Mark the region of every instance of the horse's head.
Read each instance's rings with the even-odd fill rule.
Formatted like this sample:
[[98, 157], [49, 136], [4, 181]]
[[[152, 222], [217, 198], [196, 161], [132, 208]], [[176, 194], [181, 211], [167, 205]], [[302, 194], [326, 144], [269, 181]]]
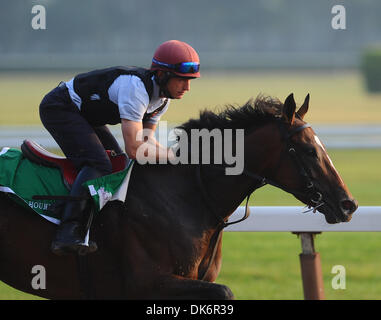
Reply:
[[277, 163], [270, 178], [277, 185], [286, 191], [291, 193], [298, 199], [307, 205], [324, 214], [327, 222], [330, 223], [345, 222], [350, 220], [353, 213], [358, 207], [357, 201], [353, 197], [334, 166], [324, 146], [313, 130], [303, 119], [308, 110], [309, 104], [309, 96], [308, 94], [303, 104], [297, 112], [293, 94], [290, 94], [285, 100], [282, 112], [281, 120], [277, 121], [280, 134], [280, 140], [281, 146]]

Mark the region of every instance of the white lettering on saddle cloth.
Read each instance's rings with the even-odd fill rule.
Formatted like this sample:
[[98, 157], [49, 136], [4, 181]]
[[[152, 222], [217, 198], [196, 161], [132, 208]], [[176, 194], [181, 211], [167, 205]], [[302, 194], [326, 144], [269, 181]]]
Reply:
[[51, 204], [47, 203], [40, 202], [36, 201], [28, 201], [28, 205], [33, 209], [48, 210], [48, 208], [49, 208]]

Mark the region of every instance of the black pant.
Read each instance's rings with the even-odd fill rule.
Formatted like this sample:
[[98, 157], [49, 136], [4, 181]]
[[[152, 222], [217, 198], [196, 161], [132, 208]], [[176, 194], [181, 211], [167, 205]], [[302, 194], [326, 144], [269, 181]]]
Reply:
[[118, 153], [123, 152], [116, 140], [105, 125], [96, 127], [90, 125], [86, 119], [81, 114], [78, 108], [72, 101], [65, 85], [61, 84], [46, 95], [43, 99], [40, 105], [40, 117], [43, 124], [53, 137], [62, 150], [66, 157], [72, 161], [79, 171], [85, 165], [98, 169], [104, 175], [112, 173], [112, 166], [108, 156], [105, 150], [113, 150]]

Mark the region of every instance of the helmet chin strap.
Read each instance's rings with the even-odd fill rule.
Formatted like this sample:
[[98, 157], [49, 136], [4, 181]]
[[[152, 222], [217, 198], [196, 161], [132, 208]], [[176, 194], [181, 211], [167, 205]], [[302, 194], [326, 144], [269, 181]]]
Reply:
[[171, 99], [175, 98], [170, 94], [170, 93], [167, 87], [168, 81], [174, 76], [169, 72], [164, 72], [163, 76], [160, 78], [156, 73], [154, 78], [156, 82], [159, 86], [160, 90], [159, 95]]

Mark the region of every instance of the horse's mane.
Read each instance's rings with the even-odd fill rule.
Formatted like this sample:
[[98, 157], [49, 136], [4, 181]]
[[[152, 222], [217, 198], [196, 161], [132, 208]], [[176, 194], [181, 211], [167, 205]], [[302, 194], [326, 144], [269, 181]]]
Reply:
[[256, 99], [250, 99], [242, 106], [226, 105], [223, 111], [219, 113], [215, 113], [209, 110], [201, 110], [199, 119], [191, 119], [176, 128], [183, 130], [188, 133], [190, 133], [191, 129], [202, 129], [204, 128], [209, 130], [218, 129], [246, 129], [260, 126], [272, 121], [280, 120], [279, 119], [282, 113], [283, 104], [279, 99], [268, 96], [259, 95]]

